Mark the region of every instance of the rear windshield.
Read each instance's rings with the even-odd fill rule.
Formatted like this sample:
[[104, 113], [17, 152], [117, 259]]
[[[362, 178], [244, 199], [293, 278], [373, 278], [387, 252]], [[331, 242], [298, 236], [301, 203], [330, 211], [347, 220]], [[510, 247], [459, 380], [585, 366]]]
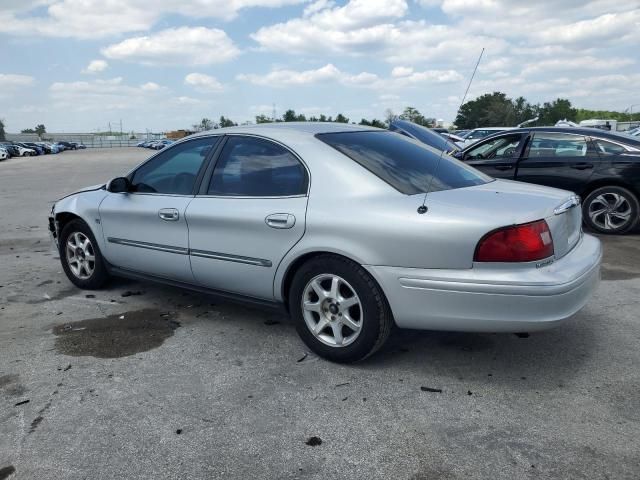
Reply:
[[315, 135], [318, 139], [336, 149], [361, 165], [402, 193], [409, 195], [433, 191], [454, 189], [489, 183], [492, 178], [465, 164], [417, 141], [396, 133], [380, 131], [361, 131], [357, 132], [328, 133]]

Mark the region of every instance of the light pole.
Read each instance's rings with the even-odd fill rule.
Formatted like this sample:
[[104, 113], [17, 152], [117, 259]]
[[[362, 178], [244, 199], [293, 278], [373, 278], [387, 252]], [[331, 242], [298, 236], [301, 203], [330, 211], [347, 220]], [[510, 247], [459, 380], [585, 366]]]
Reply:
[[633, 107], [640, 105], [640, 103], [636, 103], [638, 104], [633, 104], [628, 107], [627, 110], [629, 113], [629, 120], [632, 121], [633, 121]]

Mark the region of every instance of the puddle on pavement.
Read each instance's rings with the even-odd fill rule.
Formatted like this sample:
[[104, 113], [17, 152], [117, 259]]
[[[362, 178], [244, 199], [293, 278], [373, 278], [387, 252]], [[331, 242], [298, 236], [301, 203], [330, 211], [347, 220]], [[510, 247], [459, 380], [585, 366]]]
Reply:
[[70, 356], [91, 356], [99, 358], [119, 358], [150, 350], [159, 347], [168, 338], [173, 336], [174, 332], [181, 324], [175, 320], [177, 315], [153, 309], [140, 310], [116, 314], [100, 318], [96, 318], [61, 324], [53, 328], [53, 333], [57, 336], [55, 346], [58, 352]]

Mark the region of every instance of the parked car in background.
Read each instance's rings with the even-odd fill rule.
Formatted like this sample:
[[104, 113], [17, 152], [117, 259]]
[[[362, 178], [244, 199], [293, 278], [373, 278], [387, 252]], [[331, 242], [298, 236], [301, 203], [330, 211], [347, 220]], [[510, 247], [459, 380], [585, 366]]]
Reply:
[[49, 142], [40, 142], [39, 144], [44, 148], [46, 153], [56, 154], [60, 152], [60, 148], [57, 144]]
[[64, 148], [64, 150], [76, 150], [76, 144], [73, 142], [63, 141], [59, 141], [57, 142], [60, 146], [61, 144]]
[[44, 155], [45, 153], [44, 149], [40, 146], [34, 143], [30, 142], [21, 142], [20, 145], [26, 147], [24, 148], [29, 148], [35, 150], [38, 156], [39, 155]]
[[158, 150], [162, 149], [171, 144], [174, 143], [172, 140], [164, 139], [153, 143], [148, 147], [153, 149]]
[[511, 130], [516, 127], [488, 127], [486, 128], [478, 128], [471, 130], [464, 135], [460, 135], [463, 139], [463, 145], [467, 146], [481, 139], [499, 132], [507, 130]]
[[455, 134], [451, 133], [441, 133], [441, 135], [448, 139], [450, 141], [455, 144], [461, 149], [464, 144], [464, 139], [461, 137]]
[[73, 149], [77, 150], [78, 149], [86, 149], [86, 147], [84, 144], [77, 142], [70, 142], [73, 147]]
[[0, 160], [5, 160], [9, 158], [10, 158], [10, 156], [7, 150], [0, 146]]
[[15, 143], [13, 144], [18, 153], [17, 157], [18, 156], [33, 156], [37, 155], [37, 151], [31, 148], [28, 148], [20, 144]]
[[494, 179], [405, 135], [373, 128], [333, 123], [285, 123], [226, 128], [194, 135], [169, 146], [123, 176], [65, 197], [53, 205], [48, 225], [57, 242], [62, 266], [70, 281], [83, 290], [100, 288], [111, 275], [153, 280], [231, 298], [288, 310], [303, 341], [316, 353], [335, 362], [352, 362], [365, 358], [383, 345], [393, 326], [417, 329], [500, 332], [524, 332], [555, 327], [585, 305], [599, 281], [602, 250], [598, 238], [582, 234], [580, 204], [572, 192]]
[[630, 136], [635, 137], [640, 137], [640, 127], [636, 127], [625, 132], [624, 133]]
[[6, 151], [8, 156], [7, 158], [12, 158], [10, 157], [18, 156], [18, 152], [13, 145], [9, 142], [0, 142], [0, 148], [2, 148]]
[[633, 229], [639, 222], [640, 206], [640, 140], [629, 136], [591, 128], [561, 127], [532, 127], [498, 133], [476, 143], [454, 154], [458, 158], [493, 177], [527, 182], [569, 190], [578, 193], [582, 198], [583, 219], [590, 229], [603, 233], [624, 233]]
[[450, 152], [458, 150], [458, 146], [443, 136], [432, 129], [428, 128], [406, 120], [393, 120], [389, 126], [389, 130], [417, 140], [436, 149], [441, 152]]

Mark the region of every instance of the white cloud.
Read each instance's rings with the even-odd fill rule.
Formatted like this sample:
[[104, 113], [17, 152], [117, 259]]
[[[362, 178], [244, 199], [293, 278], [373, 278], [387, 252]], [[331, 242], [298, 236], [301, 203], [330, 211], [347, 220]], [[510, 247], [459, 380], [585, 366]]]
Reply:
[[101, 51], [107, 58], [137, 62], [147, 65], [207, 65], [226, 62], [236, 57], [241, 52], [223, 30], [200, 27], [180, 27], [168, 29], [149, 35], [129, 38], [119, 43], [110, 45]]
[[452, 26], [430, 24], [424, 20], [401, 20], [407, 12], [406, 1], [362, 0], [352, 0], [344, 6], [334, 7], [326, 6], [313, 14], [262, 28], [250, 35], [263, 49], [292, 54], [339, 54], [373, 56], [394, 63], [423, 63], [432, 61], [469, 62], [479, 53], [479, 45], [483, 45], [496, 53], [504, 50], [507, 43], [501, 39], [486, 35], [473, 35]]
[[49, 88], [49, 93], [54, 107], [72, 108], [74, 111], [103, 110], [125, 110], [145, 105], [150, 99], [166, 93], [166, 88], [152, 82], [137, 86], [125, 85], [121, 76], [110, 79], [104, 80], [65, 82], [55, 82]]
[[239, 80], [246, 81], [260, 86], [281, 87], [306, 85], [330, 82], [335, 82], [346, 86], [350, 86], [383, 89], [390, 89], [422, 84], [448, 83], [460, 81], [463, 77], [454, 70], [432, 70], [420, 72], [414, 72], [412, 68], [405, 67], [395, 68], [392, 72], [392, 78], [386, 79], [372, 73], [364, 72], [353, 74], [343, 72], [332, 64], [328, 64], [320, 68], [301, 71], [286, 69], [277, 69], [265, 74], [241, 74], [235, 77]]
[[12, 88], [27, 87], [33, 85], [35, 81], [34, 77], [18, 74], [0, 74], [0, 89], [7, 89]]
[[223, 86], [215, 77], [200, 73], [191, 73], [185, 76], [184, 83], [202, 91], [215, 92], [221, 92], [224, 88]]
[[396, 66], [398, 67], [394, 67], [391, 73], [393, 77], [403, 77], [411, 75], [413, 73], [413, 69], [414, 68], [410, 67]]
[[314, 84], [322, 82], [338, 82], [343, 84], [358, 85], [370, 85], [379, 80], [377, 76], [370, 73], [364, 72], [354, 75], [344, 73], [332, 64], [328, 64], [320, 68], [302, 71], [298, 71], [286, 69], [274, 70], [264, 75], [254, 74], [241, 74], [236, 77], [238, 80], [247, 81], [256, 85], [276, 87], [284, 87], [294, 85], [305, 85]]
[[154, 82], [148, 82], [146, 83], [141, 85], [140, 87], [143, 91], [150, 92], [155, 92], [159, 91], [163, 89], [164, 88]]
[[597, 58], [590, 56], [584, 56], [580, 57], [561, 58], [541, 60], [528, 65], [521, 71], [524, 75], [536, 73], [542, 73], [562, 71], [608, 70], [615, 71], [623, 67], [631, 65], [635, 63], [634, 59], [626, 58]]
[[[0, 5], [0, 31], [17, 35], [37, 35], [59, 37], [96, 38], [123, 33], [147, 31], [164, 16], [177, 14], [193, 18], [217, 18], [229, 20], [235, 17], [240, 10], [253, 7], [264, 7], [275, 8], [304, 2], [306, 0], [155, 0], [151, 3], [147, 0], [28, 0], [24, 1], [11, 0]], [[47, 6], [46, 15], [35, 14], [35, 8]]]
[[86, 74], [96, 74], [102, 72], [108, 68], [108, 63], [104, 60], [92, 60], [88, 65], [82, 72]]

